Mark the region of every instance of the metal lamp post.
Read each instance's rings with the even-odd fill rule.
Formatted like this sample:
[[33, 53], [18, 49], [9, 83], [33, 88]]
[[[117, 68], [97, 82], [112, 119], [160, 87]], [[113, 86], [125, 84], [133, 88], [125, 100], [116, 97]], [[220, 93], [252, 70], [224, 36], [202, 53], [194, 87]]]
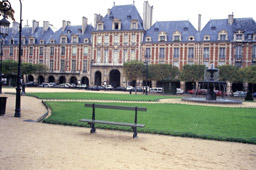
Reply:
[[4, 0], [0, 2], [2, 7], [3, 7], [3, 11], [4, 13], [3, 18], [4, 19], [0, 20], [0, 35], [4, 38], [1, 41], [1, 47], [0, 54], [1, 58], [0, 63], [0, 94], [2, 94], [2, 68], [3, 52], [3, 42], [6, 36], [8, 36], [10, 22], [6, 19], [6, 15], [5, 15], [7, 11], [9, 11], [11, 8], [11, 6], [9, 2], [5, 0]]
[[18, 65], [18, 71], [17, 80], [16, 97], [16, 102], [15, 113], [14, 117], [21, 117], [21, 55], [22, 51], [21, 46], [21, 41], [22, 25], [22, 5], [21, 0], [19, 0], [20, 2], [20, 15], [19, 36], [19, 48]]
[[145, 56], [146, 72], [146, 88], [145, 95], [148, 95], [148, 71], [149, 73], [148, 66], [148, 56]]

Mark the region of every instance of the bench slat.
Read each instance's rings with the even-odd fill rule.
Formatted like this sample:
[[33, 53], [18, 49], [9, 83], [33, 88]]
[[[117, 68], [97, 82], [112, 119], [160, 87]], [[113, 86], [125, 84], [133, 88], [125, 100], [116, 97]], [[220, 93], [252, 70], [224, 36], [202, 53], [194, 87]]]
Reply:
[[[135, 107], [126, 106], [122, 106], [106, 105], [98, 104], [94, 104], [95, 108], [101, 108], [110, 109], [125, 110], [130, 110], [135, 111]], [[147, 111], [147, 108], [137, 107], [137, 111]], [[92, 104], [86, 104], [83, 106], [87, 107], [91, 107], [94, 105]]]
[[123, 126], [138, 127], [143, 127], [146, 125], [142, 124], [129, 123], [117, 122], [105, 121], [97, 120], [85, 119], [81, 119], [80, 122], [96, 123], [104, 124], [117, 125]]

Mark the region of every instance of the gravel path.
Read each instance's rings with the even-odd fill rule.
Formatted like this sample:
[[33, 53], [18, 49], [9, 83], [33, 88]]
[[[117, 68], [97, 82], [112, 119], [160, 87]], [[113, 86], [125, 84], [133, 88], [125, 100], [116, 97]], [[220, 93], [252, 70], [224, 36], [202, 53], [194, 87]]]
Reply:
[[[51, 125], [47, 124], [23, 121], [29, 119], [36, 120], [46, 112], [46, 110], [41, 101], [32, 97], [21, 96], [22, 105], [21, 118], [14, 118], [15, 95], [2, 94], [1, 96], [8, 96], [6, 114], [0, 117], [0, 170], [74, 170], [95, 169], [100, 170], [111, 169], [176, 169], [241, 169], [252, 170], [256, 169], [256, 145], [196, 139], [167, 136], [146, 134], [139, 133], [139, 137], [135, 139], [132, 138], [131, 132], [126, 132], [98, 129], [96, 134], [91, 135], [88, 128]], [[11, 90], [4, 89], [4, 92], [10, 92]], [[45, 90], [39, 89], [39, 91], [47, 91]]]

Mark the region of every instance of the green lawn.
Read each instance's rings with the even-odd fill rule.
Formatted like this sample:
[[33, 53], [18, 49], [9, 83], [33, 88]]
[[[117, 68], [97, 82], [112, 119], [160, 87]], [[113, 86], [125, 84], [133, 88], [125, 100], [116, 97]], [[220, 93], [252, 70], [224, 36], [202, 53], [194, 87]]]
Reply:
[[181, 97], [170, 96], [152, 95], [134, 95], [136, 94], [129, 95], [127, 91], [127, 94], [112, 94], [94, 93], [28, 93], [25, 95], [33, 96], [37, 97], [41, 99], [73, 99], [92, 100], [110, 100], [129, 101], [157, 101], [158, 99], [165, 98], [179, 98]]
[[[145, 128], [138, 128], [139, 132], [153, 133], [202, 138], [220, 140], [233, 141], [256, 144], [256, 110], [251, 108], [232, 108], [216, 107], [198, 106], [178, 104], [140, 104], [118, 103], [107, 103], [105, 104], [132, 106], [145, 107], [149, 110], [146, 112], [138, 112], [138, 124], [145, 124]], [[47, 123], [52, 123], [68, 125], [85, 126], [86, 123], [79, 122], [80, 119], [85, 118], [91, 118], [92, 108], [84, 108], [84, 102], [47, 102], [47, 104], [52, 110], [52, 115], [44, 121]], [[126, 111], [103, 109], [96, 109], [96, 119], [99, 120], [126, 122], [134, 122], [134, 112], [130, 111]], [[130, 128], [124, 127], [117, 127], [106, 125], [96, 125], [96, 127], [103, 128], [126, 130], [130, 130]], [[104, 93], [104, 100], [112, 100], [111, 96], [115, 98], [119, 96], [123, 100], [130, 100], [133, 98], [125, 97], [121, 95], [111, 95], [106, 98]], [[144, 95], [126, 95], [134, 97], [134, 100], [148, 100], [149, 98], [139, 98]], [[102, 94], [88, 94], [93, 96], [93, 99], [97, 98], [102, 100]], [[84, 93], [80, 96], [87, 96], [88, 93]], [[42, 94], [43, 98], [49, 94]], [[149, 99], [154, 101], [154, 97]]]

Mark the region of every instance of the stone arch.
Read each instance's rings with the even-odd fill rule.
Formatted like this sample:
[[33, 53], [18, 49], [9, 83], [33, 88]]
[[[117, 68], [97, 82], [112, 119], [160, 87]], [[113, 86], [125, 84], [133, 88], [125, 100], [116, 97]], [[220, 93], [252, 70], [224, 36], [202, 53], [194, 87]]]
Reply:
[[30, 75], [28, 75], [28, 82], [34, 82], [34, 76]]
[[48, 82], [52, 82], [55, 83], [55, 79], [54, 76], [49, 76], [48, 78]]
[[114, 88], [119, 87], [120, 87], [120, 78], [121, 76], [120, 71], [115, 69], [116, 70], [111, 70], [109, 74], [109, 84], [113, 86]]
[[101, 84], [102, 79], [102, 75], [100, 71], [96, 71], [95, 74], [95, 85], [96, 85], [100, 86]]
[[82, 84], [86, 84], [88, 88], [89, 84], [89, 80], [88, 77], [84, 76], [83, 78], [82, 76], [81, 83]]
[[60, 76], [59, 80], [59, 84], [67, 83], [66, 82], [66, 77], [64, 76]]
[[70, 83], [78, 85], [76, 84], [78, 84], [77, 79], [75, 76], [72, 76], [70, 79]]
[[38, 77], [38, 84], [43, 84], [41, 83], [45, 82], [45, 80], [44, 76], [40, 75]]

